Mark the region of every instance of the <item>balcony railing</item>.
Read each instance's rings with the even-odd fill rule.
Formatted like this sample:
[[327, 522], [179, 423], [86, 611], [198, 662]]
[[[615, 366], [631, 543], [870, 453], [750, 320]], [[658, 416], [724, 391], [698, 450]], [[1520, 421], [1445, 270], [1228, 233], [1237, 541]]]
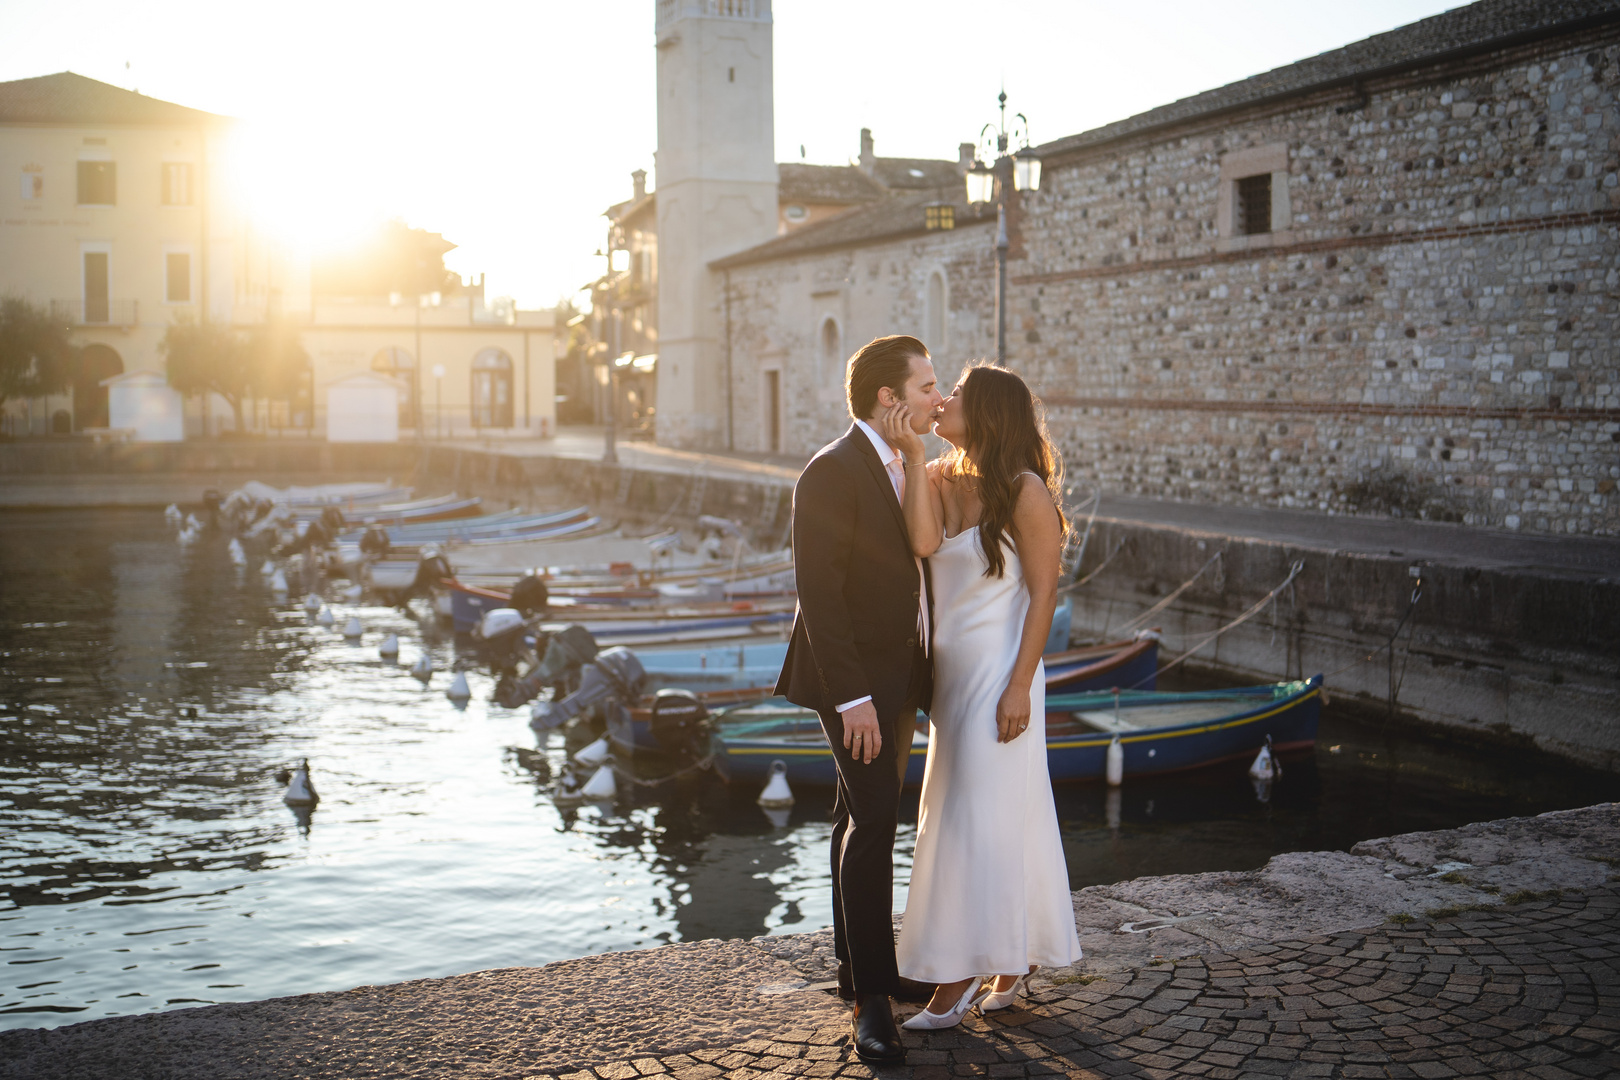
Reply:
[[102, 326], [119, 328], [136, 326], [139, 322], [139, 301], [132, 299], [73, 299], [69, 300], [51, 300], [50, 307], [52, 317], [76, 327], [89, 327]]

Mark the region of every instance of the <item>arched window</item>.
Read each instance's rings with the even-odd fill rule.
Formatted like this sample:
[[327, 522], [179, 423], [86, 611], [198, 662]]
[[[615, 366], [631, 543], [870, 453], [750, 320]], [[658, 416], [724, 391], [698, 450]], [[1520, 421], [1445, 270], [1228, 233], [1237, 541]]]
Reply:
[[844, 360], [842, 355], [841, 338], [839, 327], [835, 319], [828, 317], [822, 323], [820, 337], [819, 380], [819, 384], [824, 386], [834, 384], [841, 381]]
[[936, 270], [929, 275], [925, 299], [925, 313], [923, 329], [924, 343], [933, 354], [943, 353], [945, 349], [947, 300], [946, 284], [943, 272]]
[[475, 427], [509, 428], [513, 426], [513, 362], [511, 357], [500, 349], [486, 348], [475, 355], [472, 362], [471, 380], [472, 422]]
[[372, 370], [392, 376], [400, 382], [399, 397], [399, 424], [403, 427], [416, 427], [416, 414], [414, 396], [417, 387], [415, 375], [416, 361], [411, 353], [399, 347], [385, 347], [375, 354], [371, 362]]

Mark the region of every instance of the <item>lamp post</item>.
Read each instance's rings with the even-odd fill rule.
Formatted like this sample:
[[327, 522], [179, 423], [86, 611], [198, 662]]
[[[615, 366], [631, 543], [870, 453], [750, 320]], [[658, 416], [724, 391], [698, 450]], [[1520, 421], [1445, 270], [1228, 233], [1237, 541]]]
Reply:
[[[1006, 112], [1007, 95], [1003, 89], [998, 97], [1000, 117], [997, 123], [985, 125], [980, 134], [982, 157], [990, 158], [994, 164], [986, 165], [982, 159], [976, 160], [966, 175], [967, 198], [970, 204], [981, 205], [993, 202], [997, 205], [997, 227], [994, 242], [997, 260], [997, 273], [995, 298], [997, 335], [996, 364], [1006, 366], [1007, 257], [1010, 245], [1007, 229], [1007, 206], [1010, 188], [1022, 191], [1038, 191], [1042, 163], [1030, 151], [1027, 119], [1021, 114], [1015, 114], [1013, 126], [1008, 128]], [[1008, 150], [1015, 136], [1020, 144], [1017, 150]]]
[[435, 364], [432, 370], [436, 383], [436, 403], [435, 407], [436, 421], [436, 438], [442, 441], [443, 436], [442, 421], [442, 380], [445, 374], [445, 367], [441, 364]]
[[[415, 351], [411, 371], [411, 389], [412, 421], [419, 441], [425, 439], [420, 401], [421, 389], [422, 343], [422, 309], [427, 306], [438, 307], [442, 299], [442, 293], [436, 291], [416, 295], [415, 326]], [[390, 305], [397, 308], [404, 298], [400, 292], [390, 293]]]

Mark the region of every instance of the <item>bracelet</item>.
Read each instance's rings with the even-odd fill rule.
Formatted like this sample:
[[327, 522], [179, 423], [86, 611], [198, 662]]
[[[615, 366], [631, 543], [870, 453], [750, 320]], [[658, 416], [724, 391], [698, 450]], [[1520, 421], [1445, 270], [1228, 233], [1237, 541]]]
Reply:
[[925, 459], [924, 461], [912, 462], [905, 462], [905, 467], [908, 468], [918, 466], [926, 466], [927, 463]]

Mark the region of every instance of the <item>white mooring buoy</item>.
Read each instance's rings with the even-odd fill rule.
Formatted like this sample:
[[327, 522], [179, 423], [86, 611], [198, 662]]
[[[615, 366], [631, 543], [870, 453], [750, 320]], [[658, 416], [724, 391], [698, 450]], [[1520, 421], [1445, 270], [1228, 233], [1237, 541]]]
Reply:
[[284, 596], [288, 594], [289, 590], [289, 585], [286, 577], [283, 571], [278, 568], [271, 576], [268, 583], [271, 591], [279, 596]]
[[233, 536], [227, 547], [228, 556], [232, 564], [239, 568], [245, 567], [247, 563], [246, 553], [239, 539]]
[[362, 597], [364, 593], [363, 585], [355, 584], [343, 590], [340, 596], [346, 601], [352, 603], [358, 602]]
[[795, 799], [787, 780], [787, 766], [783, 760], [774, 760], [771, 764], [768, 782], [757, 801], [760, 806], [767, 809], [783, 809], [793, 806]]
[[416, 678], [425, 685], [431, 680], [434, 669], [431, 657], [428, 653], [423, 652], [413, 665], [410, 672], [412, 676]]
[[1111, 740], [1106, 753], [1106, 775], [1107, 783], [1111, 786], [1118, 786], [1123, 782], [1124, 752], [1120, 738], [1116, 733]]
[[172, 527], [178, 528], [181, 524], [183, 520], [183, 514], [175, 503], [170, 503], [165, 509], [164, 513], [167, 523]]
[[315, 622], [320, 626], [329, 628], [333, 626], [335, 622], [335, 618], [330, 608], [322, 606], [315, 618]]
[[363, 636], [364, 631], [362, 623], [357, 616], [351, 616], [343, 630], [343, 636], [348, 639], [358, 639]]
[[457, 672], [446, 691], [446, 696], [451, 700], [457, 702], [465, 702], [471, 698], [470, 686], [464, 672]]
[[601, 765], [583, 787], [580, 793], [583, 798], [594, 801], [610, 801], [616, 798], [616, 782], [611, 762]]
[[397, 659], [399, 652], [399, 640], [397, 634], [388, 634], [378, 648], [379, 654], [382, 658], [392, 660]]
[[320, 800], [310, 778], [308, 762], [305, 758], [300, 766], [294, 770], [283, 796], [283, 800], [288, 806], [312, 807]]
[[309, 614], [313, 615], [319, 612], [323, 608], [324, 604], [322, 599], [318, 593], [310, 592], [305, 597], [303, 603], [303, 607]]
[[601, 737], [592, 742], [575, 754], [573, 760], [582, 767], [593, 768], [600, 766], [609, 757], [610, 749], [607, 737]]
[[1282, 770], [1273, 753], [1271, 736], [1268, 734], [1264, 745], [1259, 751], [1248, 771], [1250, 779], [1270, 781], [1280, 778]]

